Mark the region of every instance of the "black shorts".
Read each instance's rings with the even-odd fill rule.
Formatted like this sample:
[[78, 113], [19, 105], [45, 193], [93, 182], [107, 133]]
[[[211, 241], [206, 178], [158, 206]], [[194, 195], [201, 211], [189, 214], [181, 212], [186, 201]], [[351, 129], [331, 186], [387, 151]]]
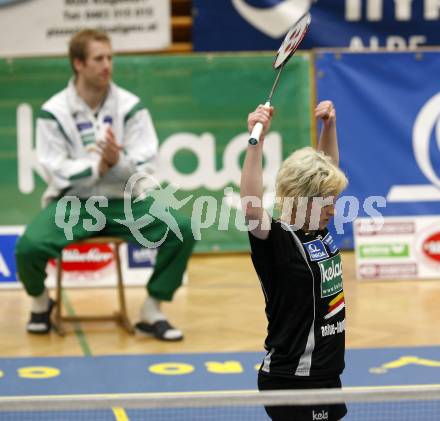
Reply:
[[[272, 406], [265, 407], [266, 412], [273, 421], [313, 421], [317, 420], [330, 421], [336, 421], [341, 419], [347, 414], [347, 409], [345, 404], [335, 404], [331, 405], [295, 406]], [[307, 378], [303, 379], [292, 379], [267, 375], [259, 372], [258, 379], [258, 387], [260, 391], [265, 390], [313, 389], [336, 388], [341, 388], [341, 382], [339, 376], [328, 379], [316, 380]]]

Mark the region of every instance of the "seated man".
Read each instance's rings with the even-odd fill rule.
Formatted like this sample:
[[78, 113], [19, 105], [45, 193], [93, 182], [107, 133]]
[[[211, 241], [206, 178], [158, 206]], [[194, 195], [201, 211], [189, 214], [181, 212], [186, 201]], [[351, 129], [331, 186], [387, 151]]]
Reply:
[[[141, 235], [150, 244], [160, 245], [153, 274], [147, 286], [147, 296], [140, 312], [140, 321], [136, 326], [137, 330], [163, 340], [181, 340], [184, 334], [169, 324], [160, 309], [160, 301], [170, 301], [179, 286], [195, 242], [191, 232], [190, 219], [168, 209], [163, 218], [154, 210], [167, 208], [156, 201], [159, 195], [145, 193], [142, 200], [135, 200], [142, 183], [136, 182], [128, 190], [135, 195], [128, 198], [131, 211], [128, 217], [124, 203], [124, 191], [132, 175], [138, 181], [153, 172], [158, 148], [158, 140], [149, 112], [135, 95], [119, 87], [112, 82], [112, 50], [110, 38], [103, 32], [85, 29], [73, 36], [69, 46], [69, 56], [74, 75], [65, 89], [55, 95], [44, 104], [37, 120], [36, 136], [38, 158], [47, 175], [48, 187], [43, 197], [44, 208], [28, 226], [16, 247], [18, 275], [28, 294], [32, 297], [31, 316], [27, 326], [28, 333], [46, 334], [51, 330], [50, 314], [54, 304], [44, 284], [46, 276], [45, 270], [48, 259], [59, 257], [62, 250], [67, 244], [96, 235], [115, 236], [133, 242]], [[90, 227], [90, 216], [85, 206], [86, 200], [94, 196], [105, 219], [104, 227]], [[67, 236], [59, 222], [74, 217], [78, 222]], [[137, 223], [142, 216], [145, 223], [141, 226]], [[66, 207], [69, 198], [76, 199]]]

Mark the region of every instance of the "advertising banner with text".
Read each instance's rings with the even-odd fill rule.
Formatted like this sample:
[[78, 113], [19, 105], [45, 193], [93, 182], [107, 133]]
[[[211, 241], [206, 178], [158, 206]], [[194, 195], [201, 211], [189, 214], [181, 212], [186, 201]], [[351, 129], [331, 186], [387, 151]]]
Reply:
[[358, 50], [385, 48], [390, 50], [440, 45], [440, 33], [438, 29], [440, 16], [440, 2], [436, 0], [252, 0], [225, 0], [217, 1], [193, 0], [194, 10], [193, 37], [194, 51], [230, 51], [273, 50], [278, 49], [282, 39], [301, 13], [310, 8], [312, 19], [310, 30], [301, 46], [302, 49], [340, 47]]
[[0, 36], [0, 57], [42, 56], [49, 55], [65, 55], [67, 51], [67, 44], [72, 34], [85, 27], [90, 28], [97, 28], [105, 31], [111, 36], [115, 52], [129, 52], [166, 49], [171, 43], [170, 0], [62, 0], [0, 0], [0, 25], [2, 33], [8, 36]]
[[[116, 276], [117, 272], [114, 251], [112, 244], [91, 244], [72, 244], [65, 248], [62, 254], [63, 286], [70, 287], [104, 287], [116, 285]], [[137, 244], [125, 243], [120, 246], [119, 255], [124, 285], [131, 286], [144, 286], [151, 276], [156, 260], [157, 250], [141, 247]], [[0, 288], [20, 288], [21, 284], [17, 278], [14, 251], [15, 245], [24, 231], [25, 226], [0, 226]], [[50, 259], [46, 267], [47, 278], [45, 284], [49, 288], [56, 286], [56, 259]], [[185, 274], [184, 282], [188, 279]]]
[[356, 271], [358, 279], [389, 279], [440, 278], [440, 216], [425, 216], [423, 217], [386, 217], [380, 221], [369, 218], [360, 218], [356, 220], [354, 226], [356, 248]]
[[[239, 208], [239, 187], [242, 163], [248, 142], [247, 114], [263, 102], [273, 82], [274, 73], [271, 67], [272, 55], [224, 55], [201, 55], [138, 57], [115, 57], [115, 82], [138, 95], [150, 111], [160, 140], [157, 179], [164, 186], [172, 186], [166, 191], [172, 193], [179, 203], [187, 203], [179, 210], [194, 218], [193, 235], [197, 240], [196, 251], [236, 251], [248, 249], [247, 233], [242, 213], [235, 210]], [[2, 138], [0, 145], [0, 190], [3, 200], [0, 210], [2, 225], [25, 225], [39, 212], [41, 196], [45, 188], [42, 170], [37, 161], [35, 149], [35, 119], [43, 102], [65, 86], [70, 74], [68, 61], [64, 59], [18, 59], [0, 62], [0, 131]], [[265, 204], [270, 207], [273, 200], [275, 175], [284, 157], [295, 149], [311, 144], [311, 91], [310, 74], [311, 58], [307, 53], [293, 57], [286, 69], [274, 98], [277, 111], [270, 132], [265, 140], [264, 163]]]
[[440, 215], [440, 155], [439, 151], [440, 131], [440, 90], [438, 82], [438, 70], [440, 66], [440, 52], [429, 51], [416, 53], [341, 53], [325, 52], [315, 56], [318, 99], [332, 99], [337, 109], [338, 129], [341, 166], [348, 176], [349, 184], [343, 196], [338, 201], [338, 210], [335, 224], [344, 248], [353, 248], [352, 223], [355, 217]]

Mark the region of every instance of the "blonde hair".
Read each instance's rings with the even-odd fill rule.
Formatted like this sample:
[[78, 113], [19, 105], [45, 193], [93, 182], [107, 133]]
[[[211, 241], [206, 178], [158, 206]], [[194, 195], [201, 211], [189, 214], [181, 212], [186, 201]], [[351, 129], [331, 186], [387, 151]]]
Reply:
[[304, 147], [291, 154], [282, 164], [278, 172], [276, 179], [276, 195], [278, 200], [277, 207], [282, 209], [285, 198], [293, 198], [295, 203], [299, 197], [320, 197], [337, 196], [346, 188], [348, 181], [345, 175], [333, 162], [331, 157], [310, 147]]

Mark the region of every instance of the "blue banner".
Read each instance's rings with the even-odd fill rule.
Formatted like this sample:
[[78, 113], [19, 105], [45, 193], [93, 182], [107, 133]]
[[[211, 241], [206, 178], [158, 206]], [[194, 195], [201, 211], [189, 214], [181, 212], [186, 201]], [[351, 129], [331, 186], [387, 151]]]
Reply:
[[348, 176], [349, 185], [344, 198], [339, 200], [335, 225], [338, 230], [343, 229], [341, 247], [353, 247], [351, 219], [355, 216], [374, 216], [378, 212], [385, 216], [422, 215], [438, 215], [440, 210], [440, 90], [438, 79], [440, 64], [440, 52], [412, 53], [335, 53], [325, 52], [316, 56], [317, 100], [330, 99], [334, 102], [337, 112], [339, 142], [341, 158], [341, 166]]
[[16, 265], [14, 252], [16, 243], [18, 241], [21, 229], [14, 227], [0, 227], [0, 285], [11, 285], [17, 282], [16, 279]]
[[138, 244], [132, 243], [128, 243], [127, 247], [128, 261], [128, 268], [153, 268], [156, 262], [157, 250], [155, 249], [151, 249], [139, 246]]
[[306, 50], [315, 47], [349, 47], [356, 50], [384, 47], [390, 49], [403, 49], [407, 47], [430, 46], [440, 45], [439, 21], [440, 17], [440, 3], [436, 0], [266, 0], [225, 0], [217, 1], [193, 0], [194, 9], [193, 38], [194, 51], [203, 51], [276, 50], [290, 27], [294, 22], [292, 17], [297, 15], [297, 10], [306, 10], [311, 3], [312, 25], [301, 47]]

